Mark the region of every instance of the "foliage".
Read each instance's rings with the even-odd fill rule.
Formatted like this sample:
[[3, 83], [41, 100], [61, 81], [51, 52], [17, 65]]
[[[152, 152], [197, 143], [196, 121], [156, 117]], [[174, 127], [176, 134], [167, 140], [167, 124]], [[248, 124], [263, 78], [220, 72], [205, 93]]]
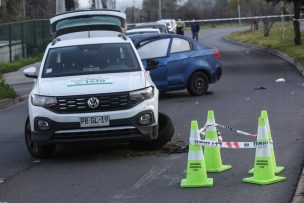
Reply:
[[304, 49], [303, 45], [299, 46], [294, 46], [293, 35], [293, 27], [292, 22], [288, 22], [290, 23], [286, 23], [286, 27], [284, 35], [284, 37], [282, 40], [282, 29], [281, 24], [278, 23], [274, 24], [273, 28], [270, 32], [270, 36], [266, 39], [264, 36], [263, 30], [255, 31], [246, 31], [234, 33], [227, 37], [228, 39], [256, 45], [281, 51], [281, 52], [285, 53], [299, 62], [304, 66], [304, 60], [303, 49]]
[[41, 60], [42, 59], [42, 55], [38, 55], [38, 56], [30, 58], [22, 59], [15, 61], [11, 63], [6, 63], [0, 64], [0, 76], [6, 73], [16, 71], [21, 68], [27, 65], [32, 64]]
[[11, 87], [7, 84], [5, 84], [5, 82], [1, 76], [0, 77], [0, 99], [11, 98], [15, 98], [16, 96], [16, 94], [12, 87]]

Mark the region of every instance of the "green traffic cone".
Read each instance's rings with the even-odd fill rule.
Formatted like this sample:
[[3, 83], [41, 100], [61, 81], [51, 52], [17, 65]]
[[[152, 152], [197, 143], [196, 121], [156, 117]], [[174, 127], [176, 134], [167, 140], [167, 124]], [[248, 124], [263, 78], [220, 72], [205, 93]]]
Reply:
[[[255, 163], [254, 169], [254, 173], [253, 177], [245, 178], [244, 177], [243, 182], [257, 184], [265, 185], [283, 181], [285, 181], [287, 177], [275, 176], [273, 165], [273, 160], [271, 154], [270, 145], [264, 145], [266, 146], [261, 146], [256, 148]], [[257, 142], [267, 142], [268, 138], [265, 119], [261, 117], [259, 118], [258, 133]]]
[[195, 139], [199, 141], [200, 137], [199, 132], [198, 125], [197, 121], [192, 121], [191, 123], [190, 140], [188, 156], [187, 171], [186, 179], [183, 179], [180, 186], [183, 188], [202, 187], [209, 187], [213, 186], [213, 179], [207, 177], [206, 168], [204, 159], [204, 155], [202, 150], [202, 146], [198, 145], [192, 145], [190, 141]]
[[[232, 168], [232, 166], [230, 165], [223, 165], [222, 162], [220, 148], [216, 147], [209, 147], [205, 146], [204, 148], [205, 160], [207, 172], [222, 172]], [[207, 119], [206, 130], [205, 140], [212, 141], [218, 141], [218, 136], [215, 124], [215, 120], [213, 111], [209, 110], [208, 113]]]
[[[261, 117], [265, 119], [265, 122], [267, 131], [268, 141], [273, 141], [272, 138], [270, 127], [268, 115], [266, 110], [263, 110], [261, 113]], [[281, 173], [284, 169], [285, 168], [281, 166], [277, 166], [276, 164], [276, 160], [274, 151], [273, 144], [272, 144], [270, 148], [271, 152], [272, 160], [275, 174], [277, 174]], [[254, 172], [254, 168], [253, 168], [247, 172], [250, 174], [253, 174]]]

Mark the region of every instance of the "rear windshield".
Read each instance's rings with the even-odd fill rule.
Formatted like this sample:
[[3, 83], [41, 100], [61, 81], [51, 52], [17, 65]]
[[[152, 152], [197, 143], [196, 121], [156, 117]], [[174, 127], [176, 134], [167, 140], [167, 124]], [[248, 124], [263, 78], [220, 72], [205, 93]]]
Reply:
[[111, 16], [80, 16], [80, 17], [64, 19], [59, 21], [53, 25], [52, 26], [52, 32], [56, 32], [57, 31], [65, 28], [78, 26], [93, 25], [98, 25], [102, 24], [105, 25], [107, 24], [112, 25], [116, 25], [120, 27], [124, 27], [125, 24], [123, 19], [117, 17]]
[[42, 76], [43, 78], [52, 77], [57, 77], [79, 75], [81, 75], [111, 73], [123, 72], [140, 71], [140, 67], [137, 60], [134, 52], [130, 44], [124, 43], [116, 43], [110, 44], [101, 44], [83, 45], [49, 49], [46, 61], [44, 65]]

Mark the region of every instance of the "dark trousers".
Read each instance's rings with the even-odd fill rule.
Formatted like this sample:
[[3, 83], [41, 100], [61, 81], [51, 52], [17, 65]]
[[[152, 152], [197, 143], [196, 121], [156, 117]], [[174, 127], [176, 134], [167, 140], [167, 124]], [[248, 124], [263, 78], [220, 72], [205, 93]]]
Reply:
[[198, 32], [192, 32], [192, 39], [196, 39], [194, 40], [198, 41]]
[[183, 35], [184, 35], [184, 32], [182, 27], [177, 27], [176, 30], [176, 34]]

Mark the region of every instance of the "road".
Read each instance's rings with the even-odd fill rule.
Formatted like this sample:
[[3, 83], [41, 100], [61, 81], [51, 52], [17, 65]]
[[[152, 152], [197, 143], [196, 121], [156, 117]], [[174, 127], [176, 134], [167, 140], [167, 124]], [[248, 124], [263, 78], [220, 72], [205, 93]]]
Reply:
[[[12, 203], [27, 202], [35, 203], [48, 202], [208, 202], [216, 203], [223, 202], [243, 203], [268, 202], [284, 203], [290, 202], [295, 191], [304, 160], [304, 143], [303, 138], [304, 124], [304, 79], [294, 66], [277, 57], [261, 51], [243, 47], [229, 43], [223, 40], [224, 35], [243, 28], [220, 28], [201, 31], [199, 40], [210, 46], [220, 48], [224, 70], [221, 81], [210, 86], [211, 94], [200, 97], [190, 97], [186, 91], [171, 92], [161, 97], [160, 104], [160, 110], [170, 115], [174, 123], [175, 129], [174, 142], [188, 141], [191, 120], [197, 119], [202, 126], [206, 122], [207, 112], [210, 108], [215, 111], [215, 118], [217, 122], [253, 133], [257, 131], [257, 120], [261, 110], [266, 109], [268, 111], [278, 166], [286, 166], [286, 170], [280, 175], [287, 177], [288, 181], [266, 186], [260, 186], [242, 183], [242, 178], [248, 177], [247, 170], [253, 168], [255, 151], [251, 149], [237, 150], [221, 150], [223, 163], [232, 165], [232, 170], [217, 174], [207, 174], [214, 179], [214, 186], [210, 188], [182, 189], [179, 186], [181, 179], [185, 177], [185, 172], [187, 160], [187, 153], [166, 153], [166, 148], [155, 152], [132, 151], [125, 145], [75, 145], [60, 147], [53, 158], [48, 160], [36, 160], [30, 157], [24, 144], [23, 129], [27, 111], [26, 102], [21, 103], [0, 112], [0, 177], [6, 181], [0, 185], [0, 201]], [[227, 131], [222, 131], [224, 141], [254, 141], [251, 137], [229, 136]], [[284, 78], [286, 82], [278, 83], [274, 81], [279, 78]]]

